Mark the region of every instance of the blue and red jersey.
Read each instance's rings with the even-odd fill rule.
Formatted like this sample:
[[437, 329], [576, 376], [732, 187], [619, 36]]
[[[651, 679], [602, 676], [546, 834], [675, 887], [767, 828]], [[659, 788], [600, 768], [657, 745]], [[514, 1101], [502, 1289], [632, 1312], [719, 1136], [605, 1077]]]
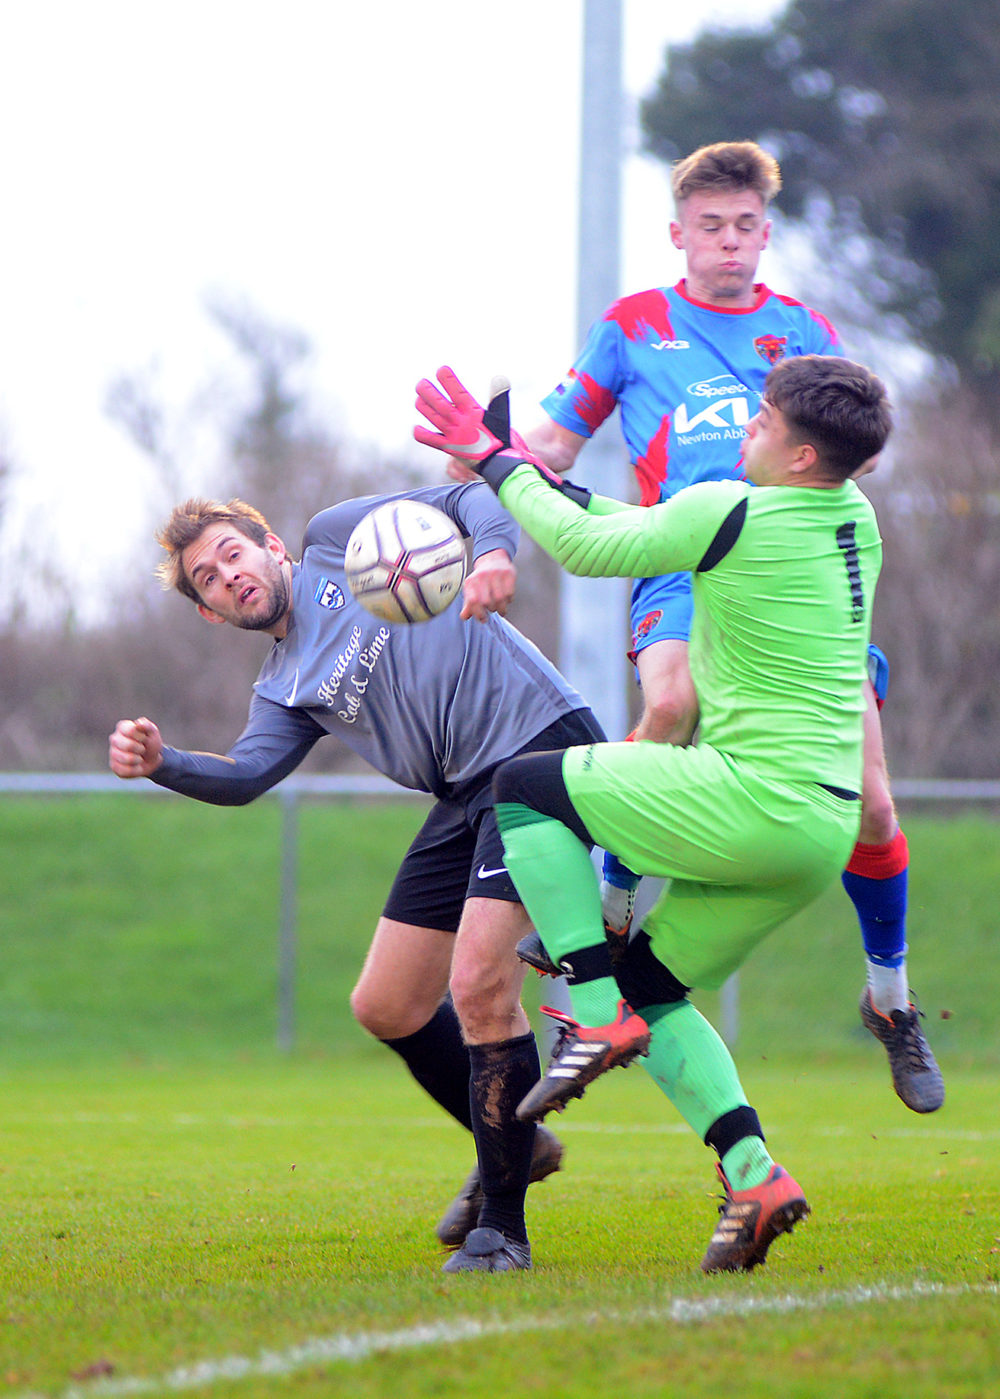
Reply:
[[695, 482], [739, 478], [745, 426], [758, 410], [766, 374], [779, 360], [796, 354], [842, 354], [836, 331], [827, 319], [795, 299], [775, 293], [762, 283], [755, 285], [753, 306], [729, 310], [696, 302], [687, 295], [683, 278], [675, 287], [646, 290], [617, 300], [591, 329], [584, 347], [565, 378], [541, 403], [553, 421], [588, 439], [618, 405], [623, 435], [640, 484], [640, 504], [651, 505]]

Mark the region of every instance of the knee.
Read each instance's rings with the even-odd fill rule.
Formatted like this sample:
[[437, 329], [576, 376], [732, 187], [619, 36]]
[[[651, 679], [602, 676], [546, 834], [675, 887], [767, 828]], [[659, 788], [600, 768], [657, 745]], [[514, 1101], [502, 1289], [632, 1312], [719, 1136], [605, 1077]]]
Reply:
[[351, 1012], [359, 1025], [375, 1038], [384, 1041], [404, 1038], [420, 1029], [429, 1018], [423, 1006], [396, 1003], [373, 994], [362, 979], [349, 996]]
[[859, 839], [863, 844], [880, 845], [892, 840], [898, 826], [898, 819], [888, 784], [878, 776], [869, 782], [867, 773], [864, 785]]
[[479, 1038], [486, 1020], [491, 1019], [502, 1001], [504, 993], [504, 978], [490, 974], [490, 969], [486, 967], [479, 968], [459, 965], [453, 969], [449, 989], [456, 1013], [466, 1037]]
[[368, 994], [362, 983], [358, 983], [353, 990], [350, 997], [350, 1007], [352, 1014], [359, 1025], [369, 1033], [378, 1038], [386, 1038], [383, 1033], [384, 1019], [379, 1007]]
[[523, 789], [524, 785], [521, 781], [521, 769], [518, 765], [526, 761], [530, 762], [533, 755], [522, 755], [505, 761], [499, 765], [493, 774], [491, 787], [494, 803], [502, 803], [523, 802]]
[[690, 702], [684, 693], [676, 689], [664, 689], [644, 693], [644, 712], [637, 736], [660, 742], [667, 742], [682, 745], [690, 741], [697, 723], [697, 705], [692, 694]]
[[552, 788], [558, 791], [562, 786], [561, 772], [564, 750], [543, 750], [518, 755], [502, 763], [494, 773], [492, 781], [492, 794], [495, 803], [519, 803], [533, 809], [545, 811], [544, 796]]
[[519, 995], [520, 978], [498, 965], [459, 965], [453, 968], [449, 990], [465, 1039], [470, 1042], [484, 1042], [506, 1038], [515, 1032], [514, 1026], [522, 1014]]
[[641, 931], [627, 942], [624, 952], [615, 969], [617, 982], [624, 998], [633, 1009], [639, 1011], [654, 1005], [671, 1005], [683, 1001], [691, 988], [683, 984], [653, 953], [649, 934]]

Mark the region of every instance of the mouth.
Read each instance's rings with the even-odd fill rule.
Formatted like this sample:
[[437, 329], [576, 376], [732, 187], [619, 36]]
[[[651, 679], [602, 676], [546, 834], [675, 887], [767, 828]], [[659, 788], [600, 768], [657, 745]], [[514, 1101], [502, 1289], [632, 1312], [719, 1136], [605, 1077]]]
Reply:
[[238, 602], [241, 607], [245, 607], [251, 602], [258, 590], [255, 585], [249, 584], [240, 593], [238, 597]]

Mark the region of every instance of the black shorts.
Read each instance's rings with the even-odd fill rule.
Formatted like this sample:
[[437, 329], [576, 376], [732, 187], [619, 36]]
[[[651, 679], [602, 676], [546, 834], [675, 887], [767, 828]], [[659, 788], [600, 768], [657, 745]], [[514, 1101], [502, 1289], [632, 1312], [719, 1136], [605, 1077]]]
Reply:
[[[503, 844], [495, 820], [491, 788], [495, 765], [477, 775], [449, 797], [435, 803], [402, 861], [384, 906], [383, 916], [399, 922], [451, 932], [457, 931], [466, 899], [475, 896], [517, 903], [520, 899], [503, 863]], [[518, 753], [555, 750], [607, 740], [590, 709], [581, 709], [561, 717], [522, 748]]]

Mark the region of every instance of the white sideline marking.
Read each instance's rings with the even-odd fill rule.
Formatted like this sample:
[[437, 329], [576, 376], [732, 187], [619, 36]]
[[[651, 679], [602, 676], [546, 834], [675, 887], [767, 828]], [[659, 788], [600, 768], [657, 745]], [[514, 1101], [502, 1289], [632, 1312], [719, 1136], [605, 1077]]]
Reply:
[[[154, 1124], [158, 1130], [218, 1129], [259, 1130], [274, 1129], [299, 1130], [329, 1129], [330, 1118], [223, 1114], [217, 1115], [171, 1114]], [[146, 1115], [134, 1113], [104, 1113], [79, 1111], [65, 1114], [15, 1114], [4, 1118], [7, 1125], [89, 1126], [150, 1125]], [[682, 1121], [643, 1123], [605, 1123], [578, 1121], [559, 1124], [567, 1135], [689, 1136], [691, 1129]], [[873, 1134], [882, 1140], [933, 1139], [975, 1142], [1000, 1141], [1000, 1129], [968, 1129], [936, 1126], [925, 1120], [915, 1127], [883, 1127]], [[814, 1135], [835, 1138], [872, 1135], [871, 1130], [848, 1124], [828, 1124], [812, 1129]], [[442, 1124], [439, 1117], [412, 1120], [411, 1126], [437, 1131]], [[341, 1124], [348, 1127], [353, 1120], [371, 1125], [373, 1118], [355, 1119], [339, 1117]], [[387, 1131], [394, 1119], [385, 1119]], [[777, 1130], [772, 1119], [772, 1130]]]
[[[990, 1142], [1000, 1140], [1000, 1129], [970, 1129], [932, 1126], [927, 1122], [914, 1127], [885, 1127], [872, 1132], [869, 1128], [846, 1124], [829, 1124], [810, 1129], [812, 1135], [837, 1138], [864, 1137], [876, 1136], [885, 1140], [927, 1139], [977, 1142]], [[576, 1134], [645, 1136], [682, 1135], [690, 1137], [692, 1129], [684, 1122], [613, 1124], [581, 1121], [566, 1123], [561, 1122], [557, 1124], [568, 1140]], [[791, 1134], [794, 1129], [771, 1116], [768, 1121], [768, 1129], [776, 1134], [779, 1128]]]
[[[515, 1322], [493, 1322], [462, 1318], [386, 1332], [358, 1332], [310, 1339], [283, 1351], [262, 1351], [255, 1357], [230, 1356], [179, 1367], [161, 1376], [98, 1380], [59, 1391], [54, 1399], [124, 1399], [133, 1395], [176, 1393], [207, 1388], [218, 1382], [287, 1376], [306, 1367], [337, 1362], [358, 1362], [380, 1353], [404, 1351], [499, 1336], [559, 1329], [567, 1325], [567, 1318], [528, 1316]], [[942, 1284], [915, 1283], [908, 1286], [872, 1285], [805, 1296], [742, 1297], [728, 1296], [706, 1299], [673, 1298], [663, 1307], [654, 1306], [623, 1312], [607, 1312], [582, 1318], [582, 1325], [595, 1326], [666, 1322], [681, 1326], [708, 1322], [724, 1317], [823, 1311], [831, 1308], [978, 1295], [1000, 1296], [1000, 1284], [946, 1286]], [[12, 1395], [10, 1399], [46, 1399], [40, 1393], [33, 1391]]]

